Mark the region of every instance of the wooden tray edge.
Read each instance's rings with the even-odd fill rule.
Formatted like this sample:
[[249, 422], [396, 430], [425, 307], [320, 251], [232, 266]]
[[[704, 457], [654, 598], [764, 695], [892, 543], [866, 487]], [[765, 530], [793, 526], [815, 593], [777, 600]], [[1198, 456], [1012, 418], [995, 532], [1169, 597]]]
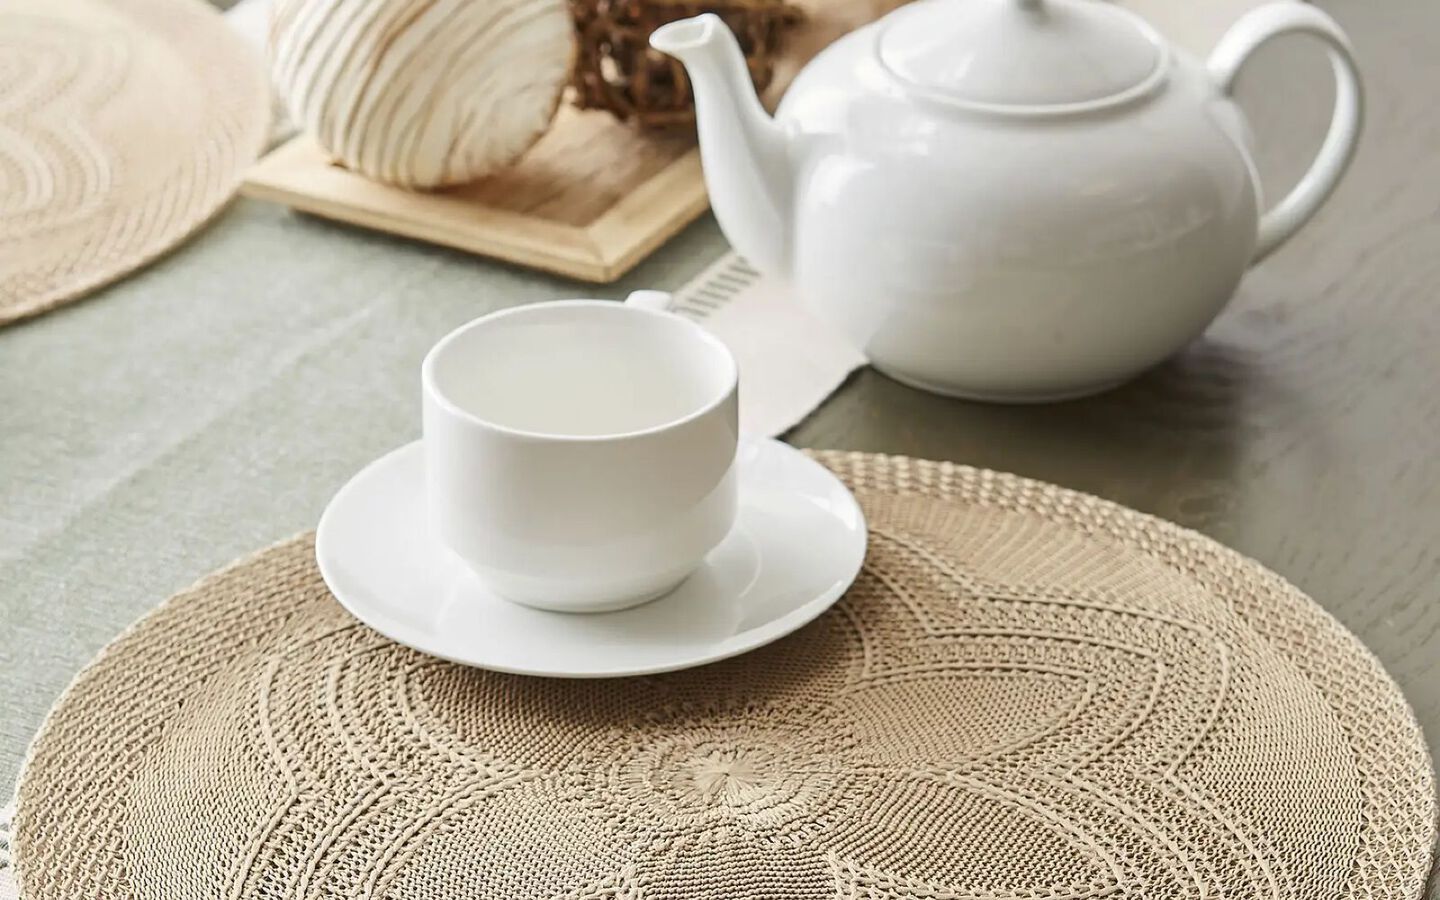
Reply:
[[593, 283], [611, 283], [619, 278], [709, 208], [697, 151], [693, 149], [670, 164], [586, 227], [577, 227], [473, 203], [448, 195], [419, 193], [383, 185], [331, 164], [321, 148], [303, 134], [272, 150], [249, 169], [239, 191], [244, 196], [290, 207], [322, 218], [433, 243]]

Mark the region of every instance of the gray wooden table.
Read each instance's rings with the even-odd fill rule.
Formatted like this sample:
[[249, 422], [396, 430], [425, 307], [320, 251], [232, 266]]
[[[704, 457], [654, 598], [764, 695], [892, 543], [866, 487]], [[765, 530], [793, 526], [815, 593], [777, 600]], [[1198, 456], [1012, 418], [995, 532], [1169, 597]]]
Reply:
[[[321, 223], [243, 200], [202, 236], [148, 270], [85, 303], [0, 332], [0, 667], [0, 783], [12, 779], [31, 733], [74, 672], [131, 620], [193, 579], [245, 552], [312, 526], [329, 495], [360, 465], [418, 433], [418, 362], [427, 346], [450, 328], [491, 308], [590, 291], [579, 286], [445, 251]], [[1234, 304], [1206, 336], [1170, 364], [1107, 396], [1050, 407], [1007, 408], [940, 399], [863, 371], [789, 437], [795, 444], [911, 454], [1009, 470], [1098, 494], [1201, 530], [1260, 560], [1297, 583], [1371, 646], [1403, 687], [1434, 745], [1440, 738], [1440, 91], [1440, 7], [1430, 0], [1327, 0], [1356, 43], [1371, 100], [1368, 132], [1351, 175], [1314, 224], [1248, 278]], [[1240, 87], [1263, 146], [1262, 173], [1277, 195], [1316, 147], [1329, 100], [1329, 76], [1318, 50], [1289, 45], [1265, 50]], [[724, 250], [714, 223], [705, 219], [605, 295], [620, 296], [635, 286], [676, 287]]]

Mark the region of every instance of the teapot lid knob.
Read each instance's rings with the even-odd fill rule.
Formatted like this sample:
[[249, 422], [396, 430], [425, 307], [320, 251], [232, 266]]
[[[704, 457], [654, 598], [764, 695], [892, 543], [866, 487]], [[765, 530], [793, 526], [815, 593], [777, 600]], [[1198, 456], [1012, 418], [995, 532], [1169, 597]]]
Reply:
[[905, 86], [936, 102], [995, 112], [1017, 112], [1028, 115], [1099, 108], [1147, 94], [1164, 80], [1168, 55], [1166, 43], [1141, 18], [1115, 4], [1098, 0], [938, 0], [932, 3], [909, 3], [886, 16], [874, 48], [881, 66]]

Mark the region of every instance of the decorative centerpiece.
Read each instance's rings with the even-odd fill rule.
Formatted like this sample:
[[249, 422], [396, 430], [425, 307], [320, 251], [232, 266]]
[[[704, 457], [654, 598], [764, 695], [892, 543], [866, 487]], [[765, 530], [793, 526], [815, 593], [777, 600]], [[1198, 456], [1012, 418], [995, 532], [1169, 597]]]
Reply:
[[[472, 97], [453, 80], [425, 81], [439, 70], [422, 54], [410, 52], [408, 70], [399, 66], [398, 48], [416, 46], [408, 35], [441, 6], [451, 11], [456, 32], [480, 14], [443, 0], [421, 12], [417, 0], [371, 0], [371, 5], [351, 9], [357, 1], [277, 0], [271, 39], [274, 77], [292, 108], [310, 111], [315, 118], [297, 117], [303, 130], [248, 171], [245, 194], [338, 221], [447, 246], [595, 283], [613, 283], [709, 207], [692, 129], [641, 128], [631, 123], [690, 122], [689, 84], [679, 64], [644, 46], [652, 28], [700, 7], [674, 4], [567, 8], [565, 0], [518, 0], [531, 14], [504, 13], [519, 25], [488, 63], [475, 51], [473, 71], [494, 73]], [[786, 33], [784, 54], [777, 55], [780, 23], [797, 21], [801, 15], [782, 0], [742, 0], [734, 6], [715, 6], [751, 49], [745, 77], [769, 83], [768, 101], [795, 70], [837, 36], [869, 21], [897, 0], [834, 0], [821, 7], [812, 0], [790, 0], [805, 7], [804, 22]], [[442, 88], [438, 103], [450, 104], [463, 113], [445, 113], [440, 123], [484, 123], [473, 129], [459, 128], [460, 144], [514, 138], [481, 165], [440, 166], [446, 187], [424, 192], [407, 189], [432, 183], [415, 175], [420, 162], [444, 158], [450, 148], [437, 133], [417, 162], [419, 138], [371, 113], [347, 112], [353, 92], [378, 94], [388, 104], [401, 85], [379, 86], [407, 70], [407, 84]], [[347, 26], [361, 35], [383, 30], [406, 7], [418, 14], [383, 45], [356, 37], [353, 47], [342, 39], [342, 22], [372, 21], [372, 27]], [[366, 80], [360, 60], [323, 49], [325, 42], [373, 60], [374, 76]], [[508, 97], [494, 85], [532, 84], [535, 94]], [[484, 103], [508, 111], [505, 123], [480, 113]], [[545, 129], [533, 146], [519, 152], [534, 127]], [[576, 98], [547, 118], [563, 91]], [[448, 184], [464, 171], [478, 176], [465, 184]], [[427, 53], [447, 53], [449, 34]], [[475, 9], [489, 8], [496, 0], [474, 0]], [[520, 155], [506, 166], [498, 163], [512, 152]], [[534, 59], [544, 59], [543, 83]]]
[[563, 0], [434, 0], [277, 0], [272, 16], [269, 44], [271, 72], [294, 120], [338, 162], [372, 179], [409, 188], [430, 188], [469, 182], [510, 165], [548, 129], [570, 74], [575, 42]]
[[785, 31], [803, 18], [800, 9], [782, 0], [729, 0], [699, 3], [682, 0], [570, 0], [578, 43], [578, 55], [573, 78], [575, 104], [582, 108], [607, 110], [620, 119], [649, 128], [692, 128], [695, 120], [693, 94], [684, 67], [676, 60], [654, 51], [648, 44], [650, 33], [664, 24], [709, 11], [721, 17], [739, 39], [750, 78], [759, 92], [771, 84]]

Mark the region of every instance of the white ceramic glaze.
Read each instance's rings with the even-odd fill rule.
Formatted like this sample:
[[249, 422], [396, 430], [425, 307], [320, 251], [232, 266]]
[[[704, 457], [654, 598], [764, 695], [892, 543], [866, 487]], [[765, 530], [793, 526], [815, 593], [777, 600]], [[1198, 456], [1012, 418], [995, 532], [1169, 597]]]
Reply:
[[804, 625], [833, 604], [857, 576], [866, 550], [866, 523], [854, 498], [832, 473], [785, 444], [767, 440], [743, 443], [736, 463], [740, 490], [737, 525], [679, 588], [653, 602], [621, 611], [580, 616], [546, 611], [505, 602], [428, 534], [424, 505], [425, 455], [419, 441], [393, 452], [361, 471], [332, 499], [319, 524], [315, 546], [320, 571], [337, 599], [358, 618], [384, 635], [431, 655], [466, 664], [510, 673], [566, 677], [614, 677], [679, 669], [729, 657], [768, 643]]
[[[805, 301], [838, 324], [878, 368], [907, 383], [946, 394], [1015, 401], [1054, 399], [1102, 390], [1166, 358], [1203, 331], [1229, 299], [1247, 268], [1296, 232], [1329, 196], [1352, 156], [1361, 126], [1361, 85], [1347, 39], [1332, 19], [1312, 6], [1283, 0], [1254, 10], [1234, 24], [1205, 64], [1164, 41], [1134, 13], [1094, 0], [919, 0], [837, 41], [801, 71], [772, 120], [749, 87], [736, 41], [718, 18], [707, 14], [656, 30], [651, 44], [683, 61], [695, 86], [703, 163], [714, 211], [734, 247], [767, 273], [791, 279]], [[1228, 95], [1236, 73], [1256, 47], [1284, 33], [1317, 37], [1330, 53], [1338, 90], [1330, 131], [1308, 174], [1284, 199], [1264, 213], [1246, 122]]]
[[623, 304], [594, 300], [558, 301], [508, 309], [473, 321], [440, 340], [422, 364], [423, 415], [430, 526], [435, 536], [499, 593], [519, 603], [556, 610], [590, 612], [621, 608], [649, 600], [680, 583], [728, 533], [734, 521], [736, 498], [733, 464], [738, 438], [736, 364], [727, 347], [695, 323], [663, 310], [666, 295], [640, 291]]

